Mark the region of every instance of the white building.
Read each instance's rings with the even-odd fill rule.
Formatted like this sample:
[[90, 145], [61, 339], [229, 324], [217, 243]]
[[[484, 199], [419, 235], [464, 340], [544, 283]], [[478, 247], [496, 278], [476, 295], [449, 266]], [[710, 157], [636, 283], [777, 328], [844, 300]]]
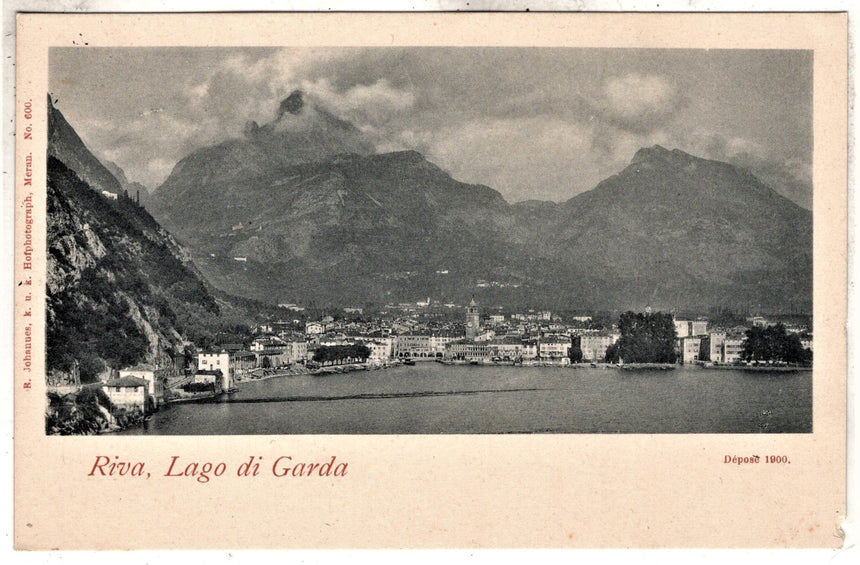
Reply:
[[230, 366], [230, 357], [228, 352], [224, 351], [218, 352], [204, 352], [198, 353], [197, 366], [198, 370], [228, 370]]
[[747, 317], [745, 321], [750, 322], [755, 326], [760, 327], [767, 327], [772, 325], [767, 319], [761, 316], [754, 316], [752, 317]]
[[702, 339], [700, 347], [700, 357], [704, 360], [716, 363], [724, 363], [726, 334], [722, 332], [712, 332]]
[[450, 343], [446, 346], [445, 357], [453, 359], [466, 360], [483, 360], [491, 358], [492, 354], [491, 345], [486, 342], [477, 343], [470, 340], [463, 340]]
[[223, 376], [221, 385], [224, 390], [232, 388], [234, 377], [234, 369], [229, 352], [223, 350], [216, 352], [206, 352], [198, 353], [197, 366], [198, 371], [220, 371]]
[[583, 361], [604, 362], [607, 349], [618, 340], [619, 336], [617, 334], [603, 335], [586, 334], [575, 336], [573, 340], [574, 345], [578, 345], [582, 352], [582, 357]]
[[530, 342], [522, 342], [522, 356], [524, 360], [536, 359], [538, 356], [538, 346], [537, 342], [528, 341]]
[[569, 355], [571, 346], [571, 342], [568, 340], [552, 339], [541, 339], [538, 344], [539, 350], [539, 354], [542, 359], [547, 359], [560, 360], [567, 359], [569, 362]]
[[380, 338], [362, 338], [355, 340], [370, 349], [370, 355], [367, 362], [374, 365], [381, 365], [388, 362], [392, 358], [393, 352], [393, 338], [382, 337]]
[[223, 382], [223, 371], [219, 370], [199, 370], [194, 376], [192, 380], [193, 384], [214, 384]]
[[90, 386], [94, 386], [101, 387], [114, 405], [118, 408], [124, 408], [128, 410], [135, 410], [146, 411], [148, 404], [148, 391], [149, 385], [147, 381], [137, 377], [128, 376], [110, 380]]
[[450, 334], [423, 334], [409, 333], [395, 336], [393, 343], [393, 350], [392, 355], [399, 358], [408, 357], [417, 359], [424, 358], [441, 358], [445, 352], [446, 344], [450, 343], [461, 338]]
[[732, 364], [741, 360], [741, 354], [743, 350], [743, 345], [744, 339], [739, 337], [726, 337], [724, 344], [723, 363], [728, 364]]
[[161, 378], [157, 377], [157, 372], [154, 368], [140, 367], [134, 367], [132, 368], [119, 370], [118, 375], [120, 379], [127, 377], [133, 377], [145, 380], [147, 383], [147, 393], [152, 402], [153, 408], [157, 407], [163, 398], [163, 383]]
[[519, 340], [514, 341], [502, 340], [490, 344], [489, 355], [494, 358], [513, 361], [523, 357], [523, 343]]
[[250, 350], [256, 352], [261, 352], [273, 349], [277, 349], [285, 347], [286, 343], [280, 338], [276, 336], [264, 336], [255, 339], [250, 346]]
[[702, 338], [700, 348], [700, 359], [708, 360], [714, 363], [725, 364], [734, 364], [740, 360], [743, 349], [744, 338], [735, 336], [731, 337], [722, 332], [713, 332]]
[[493, 340], [496, 336], [496, 332], [490, 329], [486, 329], [474, 336], [474, 340], [479, 342], [482, 341], [489, 341]]
[[287, 344], [288, 354], [291, 363], [296, 363], [306, 361], [308, 358], [308, 351], [307, 342], [303, 340], [289, 340], [285, 343]]
[[701, 348], [701, 337], [697, 336], [686, 336], [678, 339], [680, 361], [683, 363], [690, 363], [699, 359]]

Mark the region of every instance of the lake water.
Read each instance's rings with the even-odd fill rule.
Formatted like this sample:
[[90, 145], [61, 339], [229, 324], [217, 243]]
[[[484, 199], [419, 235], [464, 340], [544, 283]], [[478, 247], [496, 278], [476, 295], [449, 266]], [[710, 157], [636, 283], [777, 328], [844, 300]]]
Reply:
[[486, 433], [795, 433], [812, 431], [812, 371], [768, 373], [682, 367], [666, 371], [623, 371], [612, 368], [567, 368], [471, 366], [448, 366], [435, 363], [420, 363], [415, 366], [324, 376], [293, 376], [238, 383], [239, 392], [217, 400], [170, 405], [159, 410], [143, 429], [126, 430], [125, 434], [182, 435], [261, 434], [457, 434]]

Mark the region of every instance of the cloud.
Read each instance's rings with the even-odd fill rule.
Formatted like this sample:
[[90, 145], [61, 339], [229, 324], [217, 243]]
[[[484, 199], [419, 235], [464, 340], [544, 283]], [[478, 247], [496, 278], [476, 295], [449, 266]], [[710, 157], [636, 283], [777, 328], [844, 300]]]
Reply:
[[209, 89], [209, 84], [207, 80], [189, 88], [187, 92], [189, 98], [196, 102], [204, 98], [208, 95]]
[[[360, 53], [354, 50], [306, 49], [253, 50], [211, 52], [204, 65], [197, 61], [187, 64], [187, 74], [163, 87], [154, 100], [125, 109], [122, 118], [91, 120], [81, 131], [99, 154], [108, 154], [125, 169], [129, 177], [155, 188], [170, 174], [163, 162], [173, 160], [174, 164], [194, 150], [240, 136], [245, 123], [250, 120], [266, 123], [274, 119], [279, 104], [293, 90], [301, 88], [319, 101], [321, 105], [339, 117], [350, 121], [362, 129], [374, 132], [376, 139], [398, 138], [401, 127], [391, 123], [414, 106], [416, 97], [409, 89], [396, 87], [385, 77], [365, 84], [337, 85], [333, 81], [340, 69], [349, 67], [348, 60]], [[170, 57], [148, 63], [156, 69]], [[330, 79], [326, 69], [335, 73]], [[312, 80], [307, 77], [326, 75]]]
[[455, 178], [465, 182], [485, 184], [499, 191], [509, 202], [530, 199], [567, 199], [578, 193], [593, 187], [599, 179], [596, 171], [583, 165], [590, 153], [593, 142], [594, 130], [588, 125], [542, 117], [528, 118], [506, 118], [487, 120], [475, 120], [440, 130], [429, 143], [428, 158], [445, 169]]
[[[143, 165], [153, 159], [178, 160], [197, 148], [238, 136], [249, 119], [263, 124], [273, 119], [280, 100], [299, 87], [333, 114], [349, 121], [366, 133], [381, 151], [411, 149], [437, 156], [442, 166], [454, 172], [456, 176], [500, 188], [511, 199], [531, 198], [530, 190], [557, 199], [591, 187], [586, 185], [599, 179], [584, 169], [610, 172], [608, 167], [585, 163], [589, 159], [628, 162], [642, 127], [630, 127], [664, 115], [676, 96], [669, 83], [657, 76], [630, 74], [609, 79], [597, 90], [601, 105], [620, 123], [605, 125], [599, 139], [593, 134], [597, 125], [588, 121], [592, 113], [579, 83], [573, 84], [557, 73], [558, 55], [553, 53], [493, 50], [430, 49], [320, 49], [214, 51], [204, 65], [196, 64], [158, 102], [146, 105], [163, 111], [138, 113], [126, 121], [106, 121], [92, 137], [103, 148], [108, 148], [132, 178], [155, 187], [163, 181], [162, 168]], [[576, 163], [576, 180], [563, 182], [562, 173], [542, 171], [537, 175], [527, 172], [537, 160], [546, 167], [571, 172], [570, 163]], [[546, 66], [532, 79], [527, 78], [535, 66]], [[544, 187], [533, 180], [547, 178]], [[546, 73], [550, 81], [538, 79]], [[621, 96], [632, 91], [636, 97]]]
[[314, 82], [306, 81], [302, 82], [302, 89], [319, 98], [325, 107], [340, 117], [351, 121], [360, 126], [377, 126], [395, 119], [399, 113], [412, 107], [415, 103], [415, 94], [409, 91], [392, 87], [388, 80], [382, 79], [368, 85], [355, 85], [343, 91], [336, 91], [328, 80], [322, 79]]
[[644, 76], [636, 73], [620, 77], [614, 77], [607, 80], [604, 86], [604, 92], [610, 105], [610, 110], [620, 117], [627, 119], [632, 119], [642, 114], [664, 113], [672, 108], [676, 94], [674, 89], [664, 78], [654, 75]]
[[630, 73], [625, 75], [607, 79], [602, 86], [601, 95], [596, 104], [598, 109], [616, 126], [636, 132], [646, 132], [664, 126], [683, 105], [684, 101], [676, 86], [666, 78], [656, 75], [645, 75], [637, 73]]
[[[666, 50], [423, 47], [419, 48], [165, 48], [88, 50], [58, 49], [51, 52], [51, 89], [61, 99], [60, 108], [90, 148], [118, 163], [130, 178], [154, 188], [162, 182], [173, 164], [198, 148], [240, 136], [247, 120], [265, 123], [274, 119], [280, 101], [299, 87], [334, 114], [355, 124], [383, 151], [416, 149], [461, 180], [485, 184], [500, 190], [509, 201], [530, 198], [566, 199], [625, 167], [639, 147], [657, 144], [747, 166], [763, 177], [766, 170], [774, 177], [781, 166], [785, 177], [808, 187], [811, 156], [811, 109], [805, 110], [812, 88], [800, 88], [811, 76], [811, 59], [785, 53], [784, 63], [774, 68], [773, 53]], [[772, 76], [764, 84], [760, 76], [768, 71]]]

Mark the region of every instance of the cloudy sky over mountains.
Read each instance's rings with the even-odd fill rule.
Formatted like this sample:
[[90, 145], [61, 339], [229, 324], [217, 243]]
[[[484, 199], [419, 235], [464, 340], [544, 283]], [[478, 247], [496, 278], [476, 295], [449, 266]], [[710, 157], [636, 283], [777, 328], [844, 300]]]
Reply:
[[657, 144], [745, 166], [801, 205], [811, 207], [812, 107], [812, 54], [804, 51], [748, 51], [494, 48], [379, 48], [357, 49], [187, 48], [53, 48], [50, 59], [50, 87], [57, 105], [95, 154], [121, 165], [129, 178], [155, 189], [179, 160], [197, 148], [239, 136], [248, 119], [263, 124], [274, 119], [280, 101], [298, 87], [335, 114], [356, 124], [376, 143], [378, 152], [414, 148], [459, 180], [490, 185], [511, 202], [534, 198], [561, 201], [594, 187], [596, 183], [626, 166], [638, 148]]

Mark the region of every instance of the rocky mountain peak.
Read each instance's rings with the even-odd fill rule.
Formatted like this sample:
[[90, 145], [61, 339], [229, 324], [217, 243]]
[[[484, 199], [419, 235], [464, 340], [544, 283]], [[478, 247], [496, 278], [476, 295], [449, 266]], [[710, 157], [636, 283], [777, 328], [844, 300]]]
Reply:
[[248, 120], [245, 124], [243, 131], [243, 136], [249, 139], [253, 139], [253, 138], [259, 131], [260, 127], [256, 121], [252, 120]]
[[298, 115], [302, 110], [305, 105], [304, 94], [301, 90], [294, 90], [289, 96], [282, 101], [279, 107], [277, 118], [279, 121], [286, 112], [293, 115]]
[[661, 163], [677, 165], [685, 165], [698, 158], [678, 149], [669, 150], [659, 145], [642, 148], [637, 151], [631, 161], [631, 165], [640, 164], [654, 164]]

